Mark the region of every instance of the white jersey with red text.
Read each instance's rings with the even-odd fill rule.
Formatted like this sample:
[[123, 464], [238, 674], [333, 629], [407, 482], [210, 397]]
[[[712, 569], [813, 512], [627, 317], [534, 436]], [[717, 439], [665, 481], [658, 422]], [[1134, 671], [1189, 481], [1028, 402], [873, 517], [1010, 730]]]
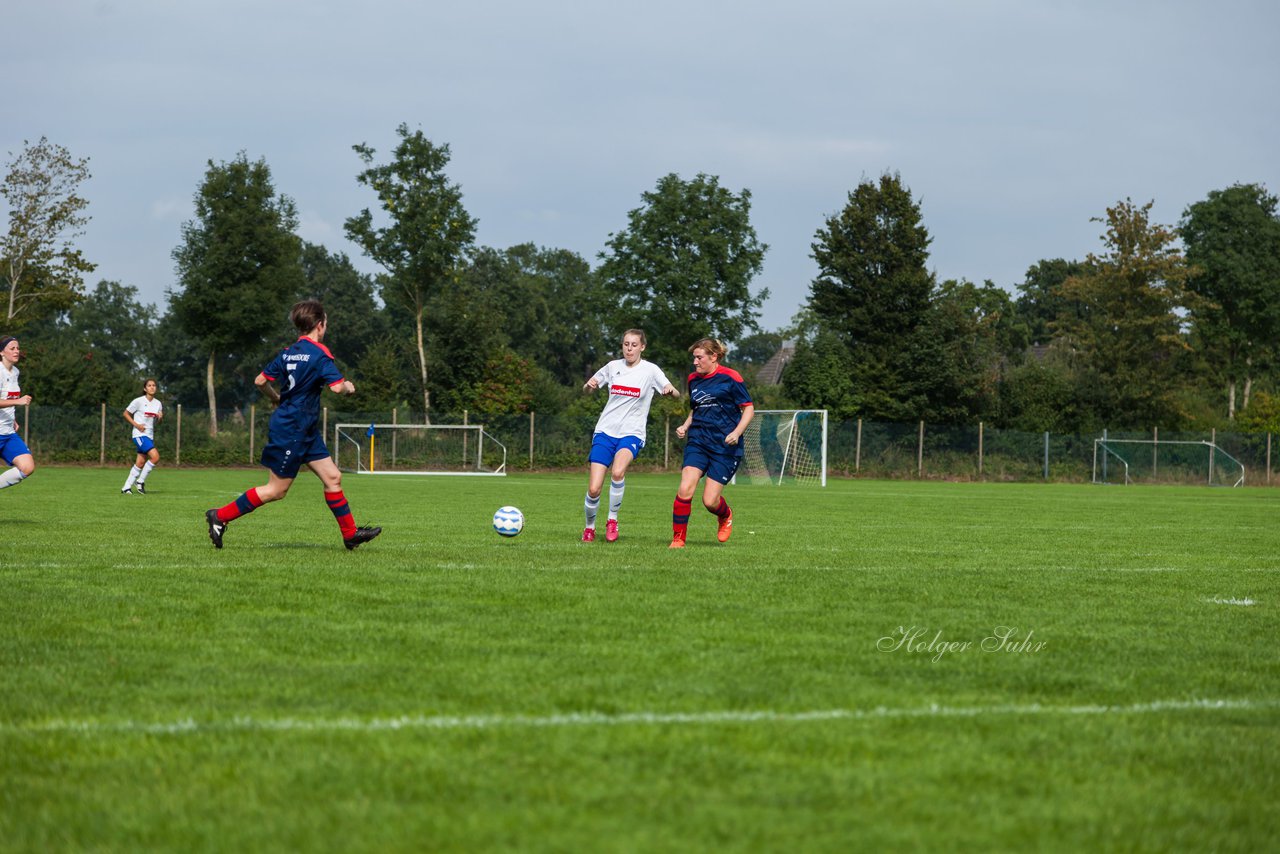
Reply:
[[126, 410], [136, 423], [142, 424], [145, 429], [140, 430], [135, 427], [132, 431], [132, 438], [138, 438], [144, 436], [154, 439], [155, 422], [162, 416], [163, 406], [159, 399], [148, 400], [145, 395], [134, 399], [129, 405]]
[[[10, 400], [16, 399], [22, 396], [19, 383], [19, 370], [16, 366], [10, 369], [6, 369], [0, 363], [0, 397]], [[16, 419], [17, 407], [0, 407], [0, 436], [17, 433]]]
[[606, 364], [593, 377], [599, 385], [608, 387], [609, 397], [595, 427], [595, 432], [602, 432], [614, 438], [633, 436], [645, 439], [649, 410], [654, 394], [659, 393], [670, 383], [660, 369], [654, 364], [642, 359], [633, 366], [627, 366], [625, 359], [617, 359]]

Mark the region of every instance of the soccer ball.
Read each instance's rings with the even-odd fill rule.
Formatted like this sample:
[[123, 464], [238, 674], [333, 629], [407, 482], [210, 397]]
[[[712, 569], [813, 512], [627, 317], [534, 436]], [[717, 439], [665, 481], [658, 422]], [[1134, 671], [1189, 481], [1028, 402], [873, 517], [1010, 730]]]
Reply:
[[496, 511], [493, 517], [493, 527], [498, 534], [504, 537], [514, 537], [520, 533], [524, 524], [524, 518], [522, 512], [514, 506], [503, 506]]

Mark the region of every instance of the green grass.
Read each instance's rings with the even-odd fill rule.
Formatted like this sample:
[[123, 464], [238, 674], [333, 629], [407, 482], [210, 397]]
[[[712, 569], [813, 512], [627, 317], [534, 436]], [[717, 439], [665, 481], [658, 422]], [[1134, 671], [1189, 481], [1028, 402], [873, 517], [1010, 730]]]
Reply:
[[[223, 551], [208, 543], [202, 513], [263, 480], [262, 470], [156, 470], [148, 497], [119, 497], [123, 471], [47, 468], [0, 499], [0, 848], [9, 851], [86, 850], [874, 850], [1267, 850], [1280, 835], [1280, 656], [1276, 655], [1280, 494], [1265, 490], [835, 481], [827, 489], [730, 486], [737, 521], [730, 544], [715, 543], [713, 519], [696, 505], [687, 550], [667, 551], [675, 476], [630, 475], [619, 543], [579, 544], [583, 474], [479, 478], [347, 477], [345, 488], [359, 523], [385, 526], [381, 539], [348, 554], [313, 478], [304, 475], [289, 498], [230, 525]], [[500, 504], [520, 505], [528, 521], [521, 537], [502, 541], [488, 524]], [[1001, 626], [1022, 651], [981, 649]], [[939, 655], [932, 639], [970, 645]], [[913, 651], [894, 642], [918, 631]]]

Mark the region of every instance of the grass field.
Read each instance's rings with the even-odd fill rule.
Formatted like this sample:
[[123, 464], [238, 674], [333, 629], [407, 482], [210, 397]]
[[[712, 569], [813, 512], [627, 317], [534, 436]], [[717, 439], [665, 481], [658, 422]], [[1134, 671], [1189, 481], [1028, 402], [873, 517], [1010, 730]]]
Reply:
[[[146, 498], [117, 495], [124, 471], [46, 467], [0, 500], [0, 850], [662, 851], [666, 850], [1273, 851], [1280, 833], [1279, 491], [1226, 489], [841, 481], [819, 488], [730, 487], [736, 530], [728, 545], [715, 543], [713, 518], [695, 505], [687, 550], [667, 551], [675, 476], [630, 475], [619, 543], [579, 544], [583, 474], [480, 478], [348, 477], [345, 486], [358, 522], [386, 527], [380, 540], [346, 553], [314, 479], [304, 476], [288, 499], [231, 524], [220, 552], [208, 543], [202, 512], [262, 480], [262, 471], [156, 470]], [[522, 536], [502, 541], [488, 524], [500, 504], [520, 505], [528, 519]]]

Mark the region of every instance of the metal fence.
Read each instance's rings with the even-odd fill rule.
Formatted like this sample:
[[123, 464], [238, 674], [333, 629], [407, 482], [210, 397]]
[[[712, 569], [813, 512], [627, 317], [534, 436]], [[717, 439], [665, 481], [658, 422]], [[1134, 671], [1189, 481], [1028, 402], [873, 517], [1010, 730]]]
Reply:
[[[857, 420], [829, 423], [828, 468], [833, 476], [975, 480], [1090, 482], [1093, 473], [1095, 436], [1003, 430], [982, 424], [960, 425], [899, 424]], [[39, 463], [123, 464], [134, 459], [130, 428], [114, 408], [80, 409], [33, 404], [17, 414], [25, 439]], [[156, 430], [156, 446], [166, 464], [201, 466], [256, 465], [266, 434], [269, 411], [256, 406], [218, 411], [219, 434], [209, 435], [209, 410], [174, 407], [168, 410]], [[597, 416], [530, 413], [482, 418], [465, 413], [433, 413], [433, 424], [481, 424], [509, 449], [508, 471], [584, 467]], [[1246, 466], [1246, 485], [1270, 485], [1273, 481], [1271, 461], [1272, 435], [1218, 432], [1107, 432], [1110, 440], [1142, 439], [1160, 442], [1212, 442]], [[668, 417], [651, 422], [646, 449], [632, 466], [635, 470], [673, 471], [680, 466], [682, 445], [673, 432], [678, 420]], [[419, 413], [324, 409], [322, 417], [327, 432], [336, 423], [406, 423], [422, 419]], [[1191, 482], [1176, 466], [1150, 466], [1144, 469], [1150, 482]]]

